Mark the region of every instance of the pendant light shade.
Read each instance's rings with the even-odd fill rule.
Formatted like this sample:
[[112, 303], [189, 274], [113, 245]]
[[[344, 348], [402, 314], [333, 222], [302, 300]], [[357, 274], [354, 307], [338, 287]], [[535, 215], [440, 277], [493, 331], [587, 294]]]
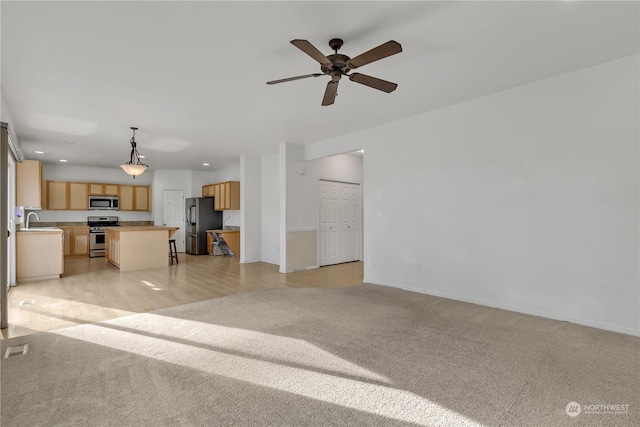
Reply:
[[132, 147], [130, 156], [130, 160], [121, 166], [125, 173], [132, 176], [135, 180], [135, 177], [141, 175], [149, 166], [141, 162], [139, 153], [137, 149], [137, 145], [135, 141], [135, 131], [139, 128], [135, 127], [129, 127], [133, 130], [133, 135], [130, 142]]

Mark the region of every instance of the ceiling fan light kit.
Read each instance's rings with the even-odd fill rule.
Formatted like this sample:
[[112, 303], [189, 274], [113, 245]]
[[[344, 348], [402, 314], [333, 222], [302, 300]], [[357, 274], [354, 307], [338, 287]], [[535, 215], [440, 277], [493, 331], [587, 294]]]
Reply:
[[344, 43], [342, 39], [334, 38], [329, 41], [329, 46], [335, 53], [326, 56], [308, 41], [296, 39], [290, 42], [320, 64], [322, 72], [269, 81], [269, 85], [324, 75], [330, 75], [332, 80], [327, 83], [321, 106], [334, 104], [339, 82], [342, 76], [348, 76], [351, 81], [388, 93], [392, 92], [397, 88], [397, 84], [360, 73], [349, 74], [352, 70], [395, 54], [402, 52], [402, 47], [398, 42], [391, 40], [353, 58], [337, 53]]
[[139, 128], [135, 127], [129, 127], [132, 129], [133, 135], [130, 142], [132, 147], [130, 156], [130, 160], [120, 166], [126, 173], [131, 176], [135, 179], [135, 177], [141, 175], [149, 166], [141, 162], [139, 153], [137, 149], [137, 145], [135, 141], [135, 131]]

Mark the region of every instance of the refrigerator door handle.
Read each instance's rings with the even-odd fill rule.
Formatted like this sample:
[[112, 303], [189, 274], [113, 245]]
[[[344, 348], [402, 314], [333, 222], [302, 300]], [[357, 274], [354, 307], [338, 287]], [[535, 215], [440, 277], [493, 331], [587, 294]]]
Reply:
[[191, 226], [195, 225], [196, 224], [195, 211], [196, 206], [194, 205], [193, 205], [189, 207], [189, 222]]

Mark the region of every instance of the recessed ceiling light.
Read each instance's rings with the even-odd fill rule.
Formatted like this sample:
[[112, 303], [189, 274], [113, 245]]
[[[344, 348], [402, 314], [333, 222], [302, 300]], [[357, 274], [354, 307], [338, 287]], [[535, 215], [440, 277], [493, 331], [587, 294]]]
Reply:
[[143, 155], [140, 155], [139, 158], [143, 158], [142, 159], [147, 157]]
[[45, 154], [43, 153], [45, 152], [41, 151], [36, 150], [35, 153], [38, 154]]
[[58, 161], [63, 162], [67, 162], [67, 160], [65, 159], [61, 159]]
[[205, 166], [209, 166], [211, 164], [207, 163], [204, 163], [201, 165]]
[[362, 149], [361, 148], [360, 153], [364, 153], [364, 149]]

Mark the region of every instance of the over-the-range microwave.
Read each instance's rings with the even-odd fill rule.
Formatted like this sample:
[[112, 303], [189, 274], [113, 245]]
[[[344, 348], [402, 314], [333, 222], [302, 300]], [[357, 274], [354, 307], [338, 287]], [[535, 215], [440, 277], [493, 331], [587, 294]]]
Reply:
[[119, 196], [89, 196], [89, 210], [119, 210]]

